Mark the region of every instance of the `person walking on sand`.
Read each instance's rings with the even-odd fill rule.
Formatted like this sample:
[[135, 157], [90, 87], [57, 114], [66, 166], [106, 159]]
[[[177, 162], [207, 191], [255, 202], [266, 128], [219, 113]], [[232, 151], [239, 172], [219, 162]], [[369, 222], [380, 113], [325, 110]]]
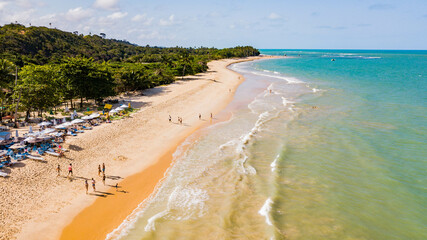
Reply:
[[213, 114], [211, 112], [210, 114], [210, 118], [212, 119], [213, 118]]
[[105, 164], [103, 162], [102, 167], [102, 171], [105, 176]]
[[68, 172], [67, 177], [70, 175], [73, 176], [72, 164], [70, 163], [68, 168]]
[[95, 193], [96, 189], [95, 183], [96, 183], [93, 177], [91, 181], [92, 181], [93, 192], [94, 191]]
[[60, 176], [60, 173], [61, 169], [59, 164], [58, 163], [57, 170], [57, 176]]
[[87, 179], [85, 179], [85, 184], [86, 194], [88, 194], [88, 189], [89, 187]]
[[100, 176], [101, 172], [101, 165], [98, 165], [98, 176]]
[[199, 112], [199, 120], [201, 120], [201, 114]]
[[169, 116], [169, 122], [173, 121], [172, 120], [172, 118], [170, 114]]
[[104, 174], [103, 175], [102, 180], [103, 182], [104, 187], [105, 185], [106, 175]]

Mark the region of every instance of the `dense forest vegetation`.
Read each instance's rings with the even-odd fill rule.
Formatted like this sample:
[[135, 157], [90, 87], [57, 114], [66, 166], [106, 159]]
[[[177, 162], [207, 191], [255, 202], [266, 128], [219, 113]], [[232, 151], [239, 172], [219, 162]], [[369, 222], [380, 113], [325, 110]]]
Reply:
[[2, 90], [0, 94], [2, 116], [5, 112], [26, 111], [28, 117], [29, 111], [45, 111], [68, 100], [73, 106], [73, 100], [78, 99], [82, 102], [91, 99], [98, 101], [125, 91], [141, 90], [164, 84], [172, 83], [178, 76], [190, 75], [206, 71], [208, 61], [225, 58], [256, 56], [260, 54], [258, 50], [250, 46], [221, 49], [209, 48], [184, 48], [180, 47], [166, 48], [162, 47], [138, 46], [125, 41], [109, 39], [96, 35], [80, 35], [76, 32], [72, 33], [44, 27], [28, 27], [18, 24], [11, 24], [0, 27], [0, 86]]

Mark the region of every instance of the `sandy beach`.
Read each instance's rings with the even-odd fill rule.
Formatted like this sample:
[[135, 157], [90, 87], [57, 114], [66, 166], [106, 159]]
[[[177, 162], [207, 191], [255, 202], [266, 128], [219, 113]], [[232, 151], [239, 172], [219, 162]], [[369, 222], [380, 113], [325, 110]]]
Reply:
[[[68, 138], [64, 148], [71, 149], [63, 158], [47, 157], [46, 163], [27, 160], [10, 169], [10, 178], [0, 180], [1, 192], [0, 239], [104, 239], [106, 235], [113, 230], [145, 199], [151, 194], [171, 163], [171, 155], [179, 144], [190, 134], [210, 121], [210, 113], [216, 114], [230, 102], [234, 91], [243, 80], [242, 76], [227, 69], [228, 65], [236, 62], [253, 60], [261, 57], [255, 57], [244, 59], [231, 59], [209, 62], [209, 70], [205, 73], [187, 77], [172, 84], [143, 91], [143, 96], [130, 96], [125, 100], [131, 100], [133, 106], [141, 110], [128, 118], [99, 126], [76, 137]], [[93, 192], [90, 185], [89, 194], [85, 194], [84, 179], [95, 178], [97, 191]], [[106, 182], [105, 187], [97, 171], [98, 165], [103, 163], [106, 165]], [[66, 177], [66, 169], [69, 163], [73, 164], [74, 177], [70, 179]], [[62, 169], [61, 176], [56, 177], [56, 164], [60, 164]], [[178, 124], [177, 117], [183, 118], [183, 124]], [[168, 115], [172, 115], [172, 124], [168, 120]], [[121, 188], [112, 188], [117, 182]], [[202, 120], [198, 119], [199, 112], [202, 116]]]

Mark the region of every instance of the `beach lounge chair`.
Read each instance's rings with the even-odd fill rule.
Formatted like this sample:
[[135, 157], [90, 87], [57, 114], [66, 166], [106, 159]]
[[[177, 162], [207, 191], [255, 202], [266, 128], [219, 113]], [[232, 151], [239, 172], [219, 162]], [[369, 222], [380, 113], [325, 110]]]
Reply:
[[69, 132], [68, 130], [67, 135], [73, 136], [77, 136], [78, 135], [70, 131]]
[[42, 161], [44, 160], [44, 158], [40, 156], [28, 155], [29, 160], [30, 159]]
[[81, 127], [85, 130], [92, 130], [92, 127], [89, 127], [83, 126]]
[[49, 150], [44, 153], [46, 153], [54, 156], [58, 156], [59, 158], [60, 154], [53, 151], [49, 151]]

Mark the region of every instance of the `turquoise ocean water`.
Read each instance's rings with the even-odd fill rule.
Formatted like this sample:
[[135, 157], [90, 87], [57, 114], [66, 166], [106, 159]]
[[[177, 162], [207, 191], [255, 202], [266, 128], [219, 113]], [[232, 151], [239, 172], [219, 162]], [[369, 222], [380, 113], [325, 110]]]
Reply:
[[190, 137], [175, 154], [175, 163], [157, 192], [139, 208], [117, 229], [108, 236], [112, 239], [427, 239], [427, 51], [298, 50], [262, 50], [262, 54], [286, 56], [291, 58], [266, 60], [234, 64], [229, 68], [243, 74], [246, 80], [235, 93], [235, 99], [224, 112], [233, 116], [228, 120], [211, 126]]

